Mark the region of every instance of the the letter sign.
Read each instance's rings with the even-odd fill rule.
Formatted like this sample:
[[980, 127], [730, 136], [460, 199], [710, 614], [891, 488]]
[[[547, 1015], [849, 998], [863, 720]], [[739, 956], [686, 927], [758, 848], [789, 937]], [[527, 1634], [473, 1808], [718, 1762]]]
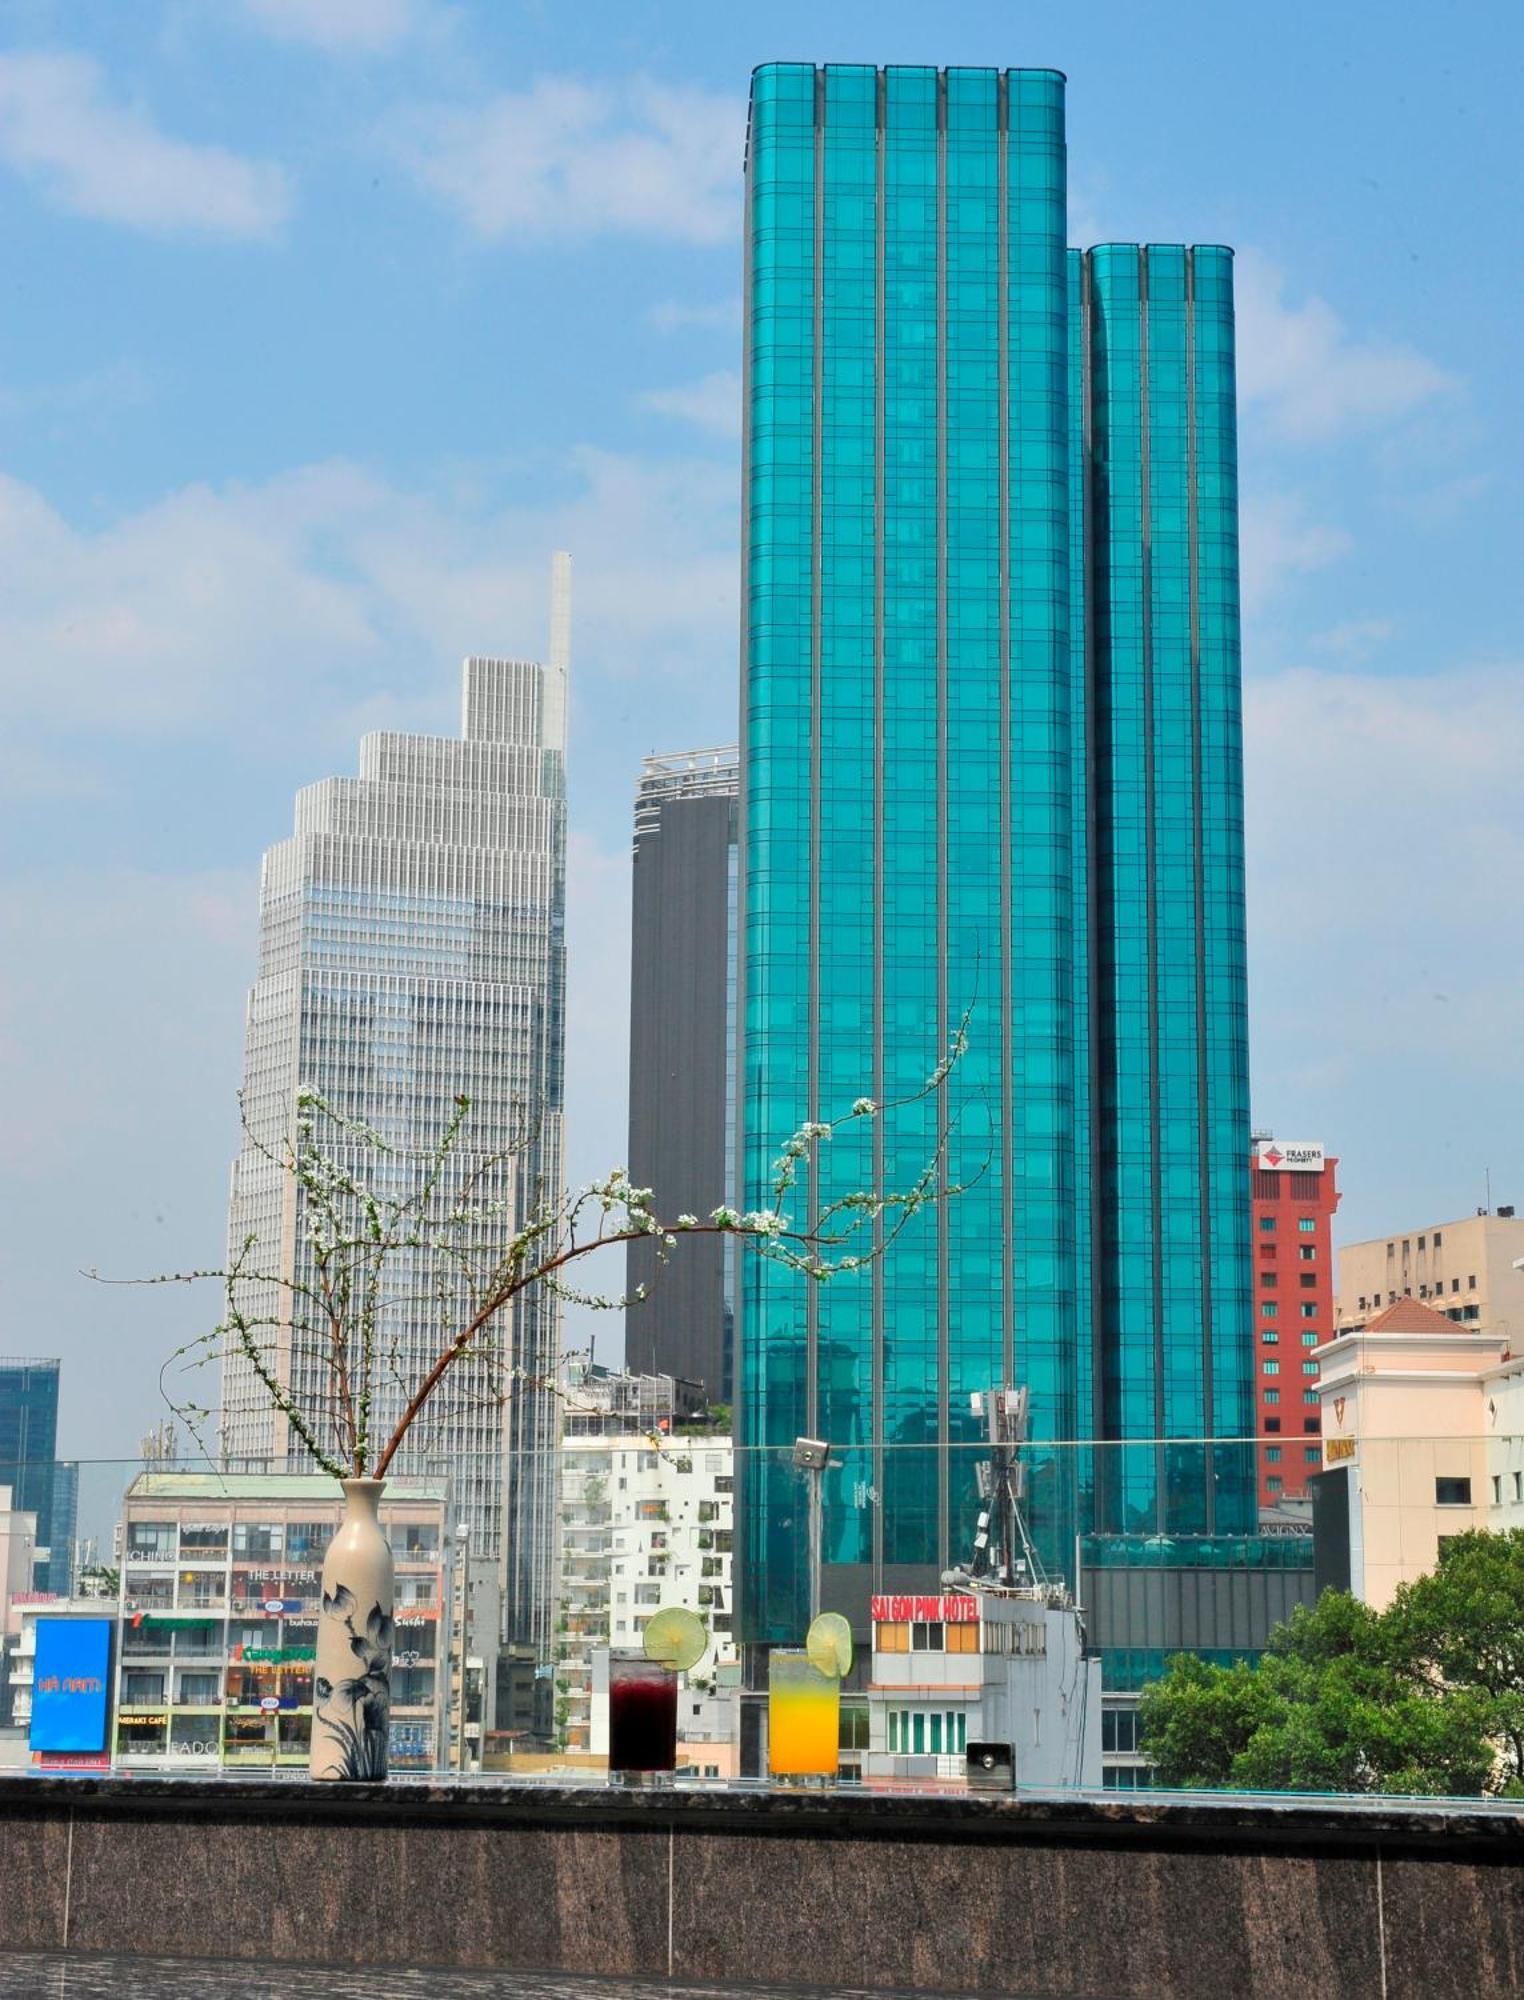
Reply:
[[977, 1623], [979, 1618], [978, 1600], [970, 1595], [874, 1595], [871, 1600], [871, 1618], [875, 1622]]
[[107, 1748], [112, 1620], [103, 1618], [39, 1618], [36, 1627], [36, 1648], [29, 1746], [33, 1752], [100, 1752]]

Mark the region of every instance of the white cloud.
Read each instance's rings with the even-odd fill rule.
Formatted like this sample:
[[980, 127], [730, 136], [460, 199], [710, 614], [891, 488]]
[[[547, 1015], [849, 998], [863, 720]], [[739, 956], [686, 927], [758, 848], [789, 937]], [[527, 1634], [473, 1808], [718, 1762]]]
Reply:
[[159, 132], [143, 109], [108, 102], [100, 69], [92, 60], [71, 53], [38, 51], [0, 55], [0, 159], [43, 187], [58, 205], [75, 213], [152, 231], [187, 232], [266, 239], [279, 231], [291, 206], [287, 180], [278, 166], [244, 159], [220, 147], [181, 141]]
[[674, 417], [724, 438], [739, 438], [741, 431], [741, 384], [739, 374], [733, 371], [715, 371], [691, 383], [669, 389], [644, 392], [639, 399], [640, 405], [654, 413]]
[[1466, 1211], [1479, 1193], [1484, 1162], [1524, 1199], [1524, 1148], [1516, 1113], [1524, 1088], [1524, 930], [1513, 920], [1509, 887], [1524, 875], [1524, 824], [1517, 810], [1518, 774], [1524, 767], [1524, 673], [1508, 663], [1408, 678], [1297, 668], [1246, 683], [1245, 718], [1254, 1107], [1257, 1120], [1323, 1137], [1344, 1158], [1345, 1238]]
[[414, 0], [243, 0], [244, 9], [258, 26], [277, 38], [304, 43], [331, 53], [382, 53], [409, 37], [419, 25], [420, 9]]
[[1237, 362], [1240, 397], [1247, 410], [1262, 406], [1275, 429], [1294, 442], [1323, 442], [1347, 432], [1373, 428], [1405, 417], [1433, 398], [1456, 389], [1456, 379], [1405, 342], [1358, 340], [1325, 301], [1313, 295], [1297, 306], [1285, 301], [1285, 274], [1261, 253], [1244, 249], [1236, 259]]
[[1397, 629], [1394, 621], [1380, 618], [1352, 618], [1342, 620], [1324, 631], [1313, 636], [1310, 643], [1314, 650], [1356, 664], [1362, 663], [1383, 647], [1394, 635]]
[[567, 546], [577, 555], [577, 646], [615, 677], [681, 671], [734, 646], [734, 477], [728, 464], [700, 459], [647, 462], [584, 449], [556, 470], [565, 496], [546, 500], [544, 476], [529, 480], [537, 497], [491, 506], [452, 504], [436, 495], [402, 491], [347, 463], [312, 465], [257, 486], [190, 487], [104, 528], [84, 530], [66, 521], [31, 487], [0, 477], [0, 704], [0, 718], [48, 728], [190, 738], [234, 725], [252, 735], [321, 727], [357, 703], [416, 696], [420, 661], [452, 661], [474, 647], [539, 645], [544, 624], [547, 551]]
[[1348, 553], [1352, 541], [1343, 529], [1311, 518], [1306, 499], [1297, 492], [1245, 493], [1240, 504], [1240, 553], [1242, 601], [1246, 620], [1262, 613], [1293, 577], [1326, 567]]
[[738, 294], [727, 299], [708, 302], [660, 301], [648, 310], [647, 318], [654, 327], [663, 332], [674, 332], [689, 328], [713, 331], [739, 331], [742, 323], [742, 300]]
[[737, 228], [745, 122], [744, 101], [696, 89], [666, 87], [638, 78], [616, 86], [563, 77], [542, 77], [524, 92], [502, 94], [474, 107], [437, 107], [414, 114], [398, 144], [401, 156], [423, 186], [456, 209], [478, 235], [490, 239], [512, 236], [555, 242], [620, 231], [702, 244], [729, 243]]

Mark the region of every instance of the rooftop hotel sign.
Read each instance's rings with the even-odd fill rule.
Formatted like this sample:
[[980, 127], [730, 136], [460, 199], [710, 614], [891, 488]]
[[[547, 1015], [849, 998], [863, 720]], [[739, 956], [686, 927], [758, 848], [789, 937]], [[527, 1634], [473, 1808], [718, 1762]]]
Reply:
[[1288, 1171], [1321, 1173], [1325, 1167], [1325, 1148], [1322, 1142], [1302, 1142], [1280, 1141], [1273, 1139], [1257, 1139], [1255, 1165], [1262, 1170], [1284, 1172]]
[[875, 1622], [979, 1623], [978, 1599], [963, 1595], [874, 1595], [871, 1599], [871, 1618]]
[[111, 1620], [103, 1618], [42, 1618], [38, 1619], [29, 1746], [33, 1752], [102, 1752], [107, 1745], [110, 1670]]

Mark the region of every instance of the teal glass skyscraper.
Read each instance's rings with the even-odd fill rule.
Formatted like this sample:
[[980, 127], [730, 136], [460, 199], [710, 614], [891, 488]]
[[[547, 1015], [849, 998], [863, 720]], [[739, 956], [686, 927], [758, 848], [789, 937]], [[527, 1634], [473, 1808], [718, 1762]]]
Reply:
[[[746, 1206], [766, 1206], [779, 1137], [866, 1094], [885, 1105], [914, 1092], [966, 1015], [969, 1051], [935, 1097], [845, 1130], [820, 1152], [811, 1199], [913, 1182], [949, 1120], [966, 1191], [922, 1213], [863, 1275], [810, 1287], [775, 1265], [748, 1259], [742, 1297], [740, 1421], [747, 1454], [741, 1518], [746, 1638], [796, 1637], [807, 1579], [800, 1490], [785, 1450], [800, 1433], [831, 1440], [822, 1547], [829, 1598], [916, 1583], [970, 1551], [977, 1508], [972, 1392], [1019, 1381], [1032, 1390], [1031, 1511], [1049, 1559], [1068, 1573], [1078, 1532], [1241, 1533], [1253, 1523], [1252, 1456], [1187, 1444], [1251, 1429], [1245, 1028], [1231, 256], [1221, 249], [1067, 249], [1063, 78], [1057, 72], [777, 64], [754, 75], [747, 160], [740, 1160]], [[1076, 1452], [1072, 1439], [1117, 1439], [1116, 1452]]]

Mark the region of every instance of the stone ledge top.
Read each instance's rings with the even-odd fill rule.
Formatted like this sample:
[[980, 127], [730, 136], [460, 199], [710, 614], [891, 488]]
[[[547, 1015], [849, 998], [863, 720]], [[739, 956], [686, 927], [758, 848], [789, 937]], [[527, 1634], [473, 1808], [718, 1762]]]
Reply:
[[398, 1776], [386, 1783], [317, 1784], [298, 1777], [0, 1772], [0, 1816], [67, 1809], [114, 1815], [431, 1823], [576, 1824], [852, 1837], [905, 1836], [991, 1841], [1080, 1840], [1106, 1845], [1227, 1844], [1236, 1847], [1479, 1847], [1519, 1852], [1524, 1833], [1524, 1800], [1410, 1799], [1146, 1791], [991, 1794], [851, 1784], [816, 1790], [743, 1781], [637, 1786], [439, 1775]]

